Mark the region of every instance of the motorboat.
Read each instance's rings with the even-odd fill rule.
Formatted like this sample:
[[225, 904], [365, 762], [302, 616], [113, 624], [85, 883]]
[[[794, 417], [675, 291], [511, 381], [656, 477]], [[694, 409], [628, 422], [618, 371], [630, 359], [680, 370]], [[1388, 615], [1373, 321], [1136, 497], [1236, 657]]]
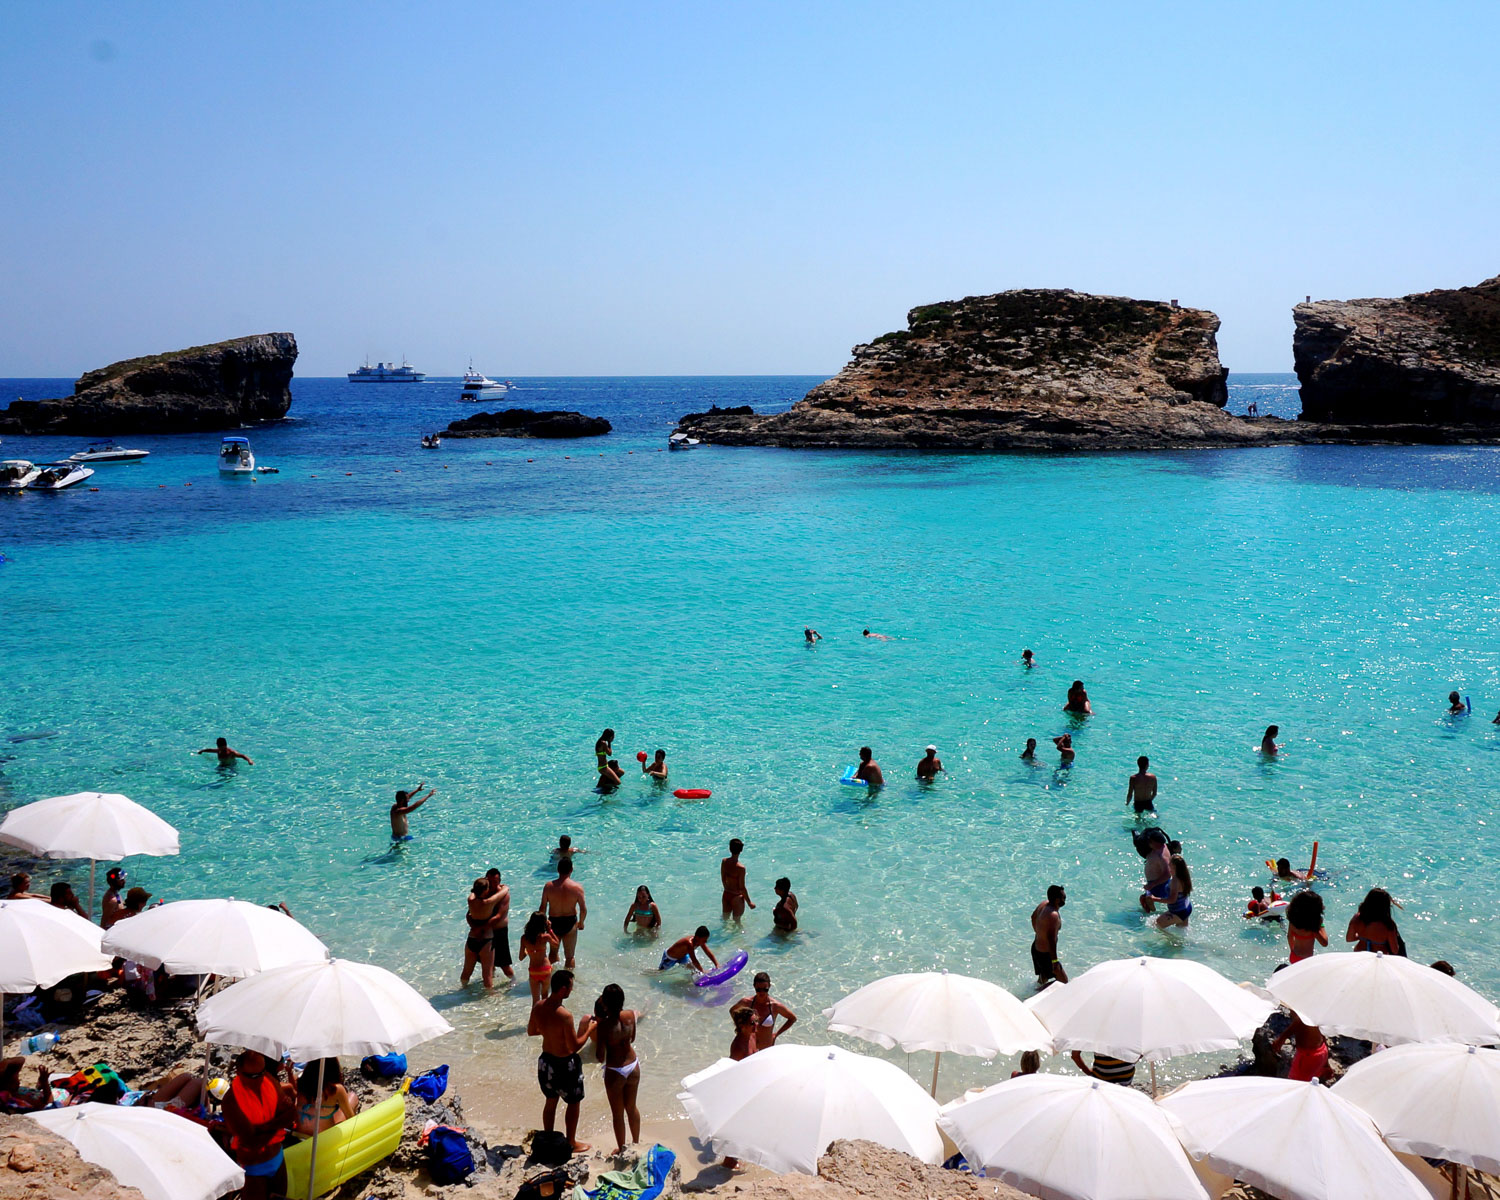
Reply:
[[490, 379], [481, 373], [474, 371], [471, 363], [463, 378], [463, 384], [460, 400], [468, 402], [479, 402], [485, 400], [503, 398], [512, 386], [510, 381], [499, 382]]
[[669, 449], [674, 451], [698, 448], [704, 444], [701, 440], [680, 432], [676, 432], [669, 436]]
[[69, 460], [45, 466], [28, 486], [30, 490], [49, 491], [60, 491], [90, 477], [95, 473], [94, 469]]
[[21, 491], [29, 486], [42, 471], [31, 462], [24, 460], [0, 460], [0, 491]]
[[441, 434], [431, 434], [423, 435], [421, 439], [421, 447], [427, 449], [433, 449], [440, 448], [441, 444]]
[[255, 459], [247, 439], [240, 436], [227, 436], [222, 439], [218, 462], [219, 473], [227, 475], [253, 474], [255, 470]]
[[347, 378], [350, 383], [359, 382], [403, 383], [420, 382], [426, 380], [426, 374], [418, 371], [404, 359], [399, 366], [394, 363], [380, 362], [373, 367], [367, 362], [353, 372], [348, 373]]
[[71, 454], [66, 461], [77, 463], [117, 462], [124, 461], [137, 461], [148, 456], [150, 451], [135, 449], [127, 449], [111, 442], [91, 444], [86, 450]]

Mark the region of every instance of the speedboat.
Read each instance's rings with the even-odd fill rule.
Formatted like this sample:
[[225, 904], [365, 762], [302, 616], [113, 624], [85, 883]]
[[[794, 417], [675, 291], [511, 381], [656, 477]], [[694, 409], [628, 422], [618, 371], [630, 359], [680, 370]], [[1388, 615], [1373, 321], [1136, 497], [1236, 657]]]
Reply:
[[113, 462], [120, 461], [136, 461], [148, 456], [150, 451], [135, 449], [125, 449], [114, 442], [90, 444], [87, 450], [69, 455], [67, 461], [77, 463]]
[[704, 444], [701, 440], [680, 432], [669, 435], [669, 450], [687, 450], [699, 447]]
[[0, 491], [21, 491], [30, 485], [42, 471], [28, 460], [6, 460], [0, 462]]
[[435, 434], [423, 435], [421, 439], [421, 448], [433, 449], [440, 448], [441, 442], [441, 438], [440, 434]]
[[421, 382], [426, 379], [425, 373], [420, 372], [404, 360], [399, 366], [393, 363], [380, 362], [375, 366], [366, 363], [347, 375], [348, 382], [382, 382], [386, 383]]
[[240, 436], [227, 436], [222, 439], [218, 462], [219, 472], [226, 475], [253, 474], [255, 470], [255, 459], [247, 439]]
[[95, 473], [94, 469], [70, 460], [49, 465], [40, 472], [29, 486], [30, 490], [53, 491], [60, 491], [90, 477]]
[[511, 385], [509, 381], [499, 382], [490, 379], [480, 373], [474, 371], [471, 363], [463, 378], [463, 389], [460, 397], [461, 401], [473, 402], [504, 397], [510, 389]]

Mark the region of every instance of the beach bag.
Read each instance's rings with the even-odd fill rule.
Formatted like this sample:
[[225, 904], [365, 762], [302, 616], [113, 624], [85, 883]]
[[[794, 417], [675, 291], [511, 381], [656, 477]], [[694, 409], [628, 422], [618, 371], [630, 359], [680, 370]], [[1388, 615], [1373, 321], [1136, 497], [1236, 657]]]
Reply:
[[440, 1185], [446, 1185], [458, 1182], [474, 1172], [475, 1163], [464, 1133], [447, 1126], [436, 1126], [428, 1133], [427, 1160], [428, 1171], [434, 1182]]
[[447, 1089], [449, 1067], [445, 1064], [426, 1072], [413, 1079], [409, 1087], [409, 1092], [425, 1102], [432, 1103], [442, 1096]]
[[571, 1142], [565, 1133], [555, 1131], [536, 1131], [533, 1135], [529, 1161], [553, 1167], [560, 1166], [568, 1162], [573, 1156]]
[[371, 1080], [389, 1079], [403, 1076], [407, 1070], [407, 1062], [405, 1054], [395, 1053], [368, 1056], [361, 1061], [360, 1068], [361, 1074]]
[[565, 1170], [551, 1169], [525, 1180], [516, 1194], [515, 1200], [561, 1200], [572, 1185], [572, 1180]]

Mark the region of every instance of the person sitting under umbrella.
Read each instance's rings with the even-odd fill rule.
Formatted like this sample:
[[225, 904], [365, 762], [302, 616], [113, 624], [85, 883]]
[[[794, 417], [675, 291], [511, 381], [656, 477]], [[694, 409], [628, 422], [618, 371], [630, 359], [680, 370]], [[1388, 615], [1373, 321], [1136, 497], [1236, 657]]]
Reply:
[[1091, 1067], [1084, 1062], [1081, 1052], [1073, 1051], [1071, 1057], [1076, 1066], [1086, 1075], [1102, 1081], [1128, 1086], [1133, 1082], [1137, 1063], [1095, 1053]]
[[0, 1058], [0, 1113], [19, 1113], [39, 1110], [48, 1107], [51, 1101], [51, 1087], [46, 1066], [38, 1067], [38, 1087], [34, 1089], [24, 1088], [21, 1083], [25, 1057]]
[[353, 1117], [358, 1109], [358, 1103], [345, 1088], [338, 1058], [330, 1057], [322, 1060], [322, 1092], [318, 1096], [319, 1065], [316, 1061], [306, 1064], [297, 1081], [297, 1090], [300, 1103], [296, 1129], [299, 1134], [309, 1137]]
[[265, 1200], [273, 1194], [284, 1195], [286, 1190], [286, 1173], [283, 1150], [286, 1133], [296, 1119], [296, 1080], [291, 1064], [287, 1064], [287, 1082], [277, 1080], [265, 1056], [255, 1050], [245, 1050], [238, 1056], [235, 1073], [223, 1102], [223, 1115], [231, 1133], [230, 1152], [245, 1173], [244, 1197], [248, 1200]]

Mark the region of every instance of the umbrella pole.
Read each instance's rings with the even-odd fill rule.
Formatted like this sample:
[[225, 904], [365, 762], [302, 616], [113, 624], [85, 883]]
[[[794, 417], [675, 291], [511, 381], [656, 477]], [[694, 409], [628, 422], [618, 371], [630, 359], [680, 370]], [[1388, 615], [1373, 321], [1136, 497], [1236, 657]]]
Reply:
[[90, 858], [90, 865], [89, 890], [89, 902], [87, 911], [89, 920], [93, 921], [95, 890], [95, 876], [96, 860]]
[[324, 1080], [324, 1057], [318, 1059], [317, 1086], [314, 1103], [315, 1131], [313, 1135], [308, 1168], [308, 1186], [306, 1200], [313, 1200], [314, 1196], [318, 1142], [321, 1124], [322, 1092]]
[[942, 1051], [937, 1051], [935, 1054], [934, 1068], [930, 1093], [935, 1100], [936, 1089], [941, 1056]]
[[1155, 1064], [1154, 1060], [1149, 1063], [1150, 1068], [1151, 1086], [1151, 1093], [1154, 1100], [1157, 1096], [1157, 1081]]

